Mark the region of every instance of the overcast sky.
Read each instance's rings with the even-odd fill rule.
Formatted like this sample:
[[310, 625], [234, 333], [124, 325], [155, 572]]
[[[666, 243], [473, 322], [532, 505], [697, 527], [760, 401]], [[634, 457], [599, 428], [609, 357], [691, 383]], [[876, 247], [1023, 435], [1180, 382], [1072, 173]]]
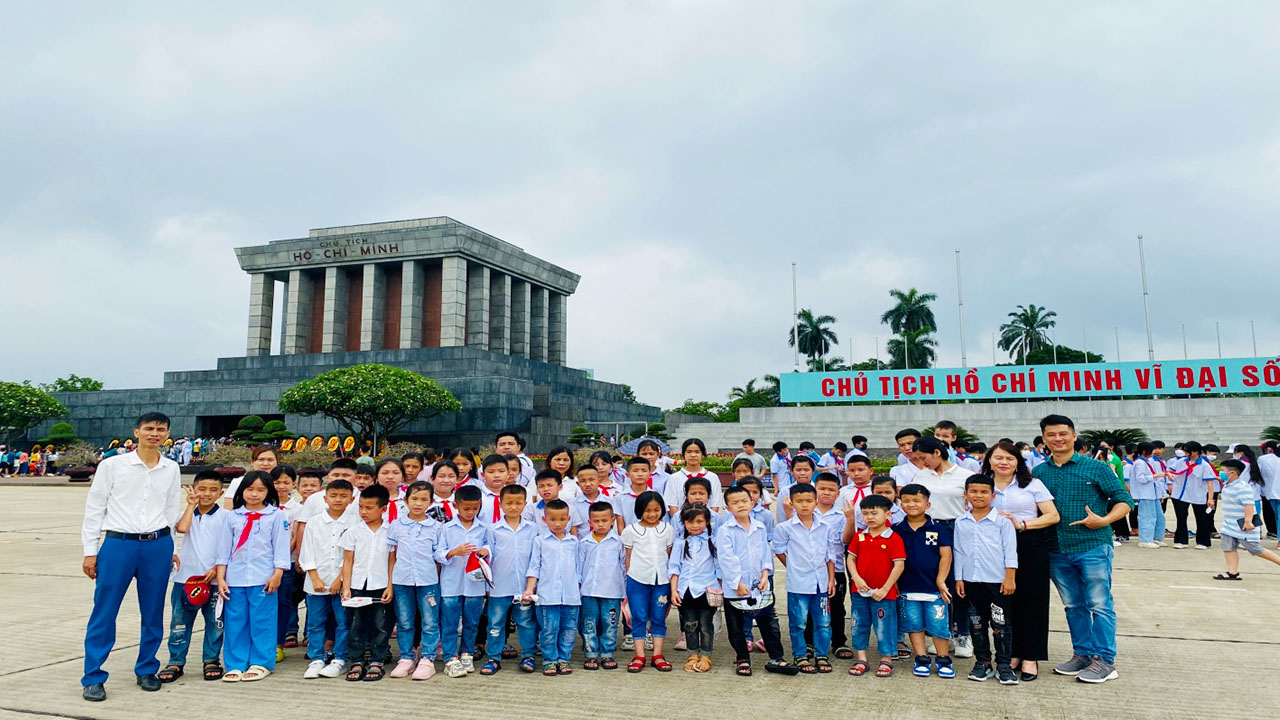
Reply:
[[70, 372], [102, 378], [111, 388], [159, 386], [163, 371], [212, 368], [217, 357], [244, 354], [249, 278], [238, 269], [232, 248], [305, 235], [309, 228], [448, 214], [583, 276], [569, 307], [569, 364], [635, 387], [640, 400], [670, 408], [687, 397], [723, 401], [731, 385], [790, 368], [791, 262], [799, 263], [799, 305], [836, 317], [841, 357], [871, 358], [890, 332], [877, 322], [894, 287], [938, 293], [939, 366], [960, 365], [954, 250], [962, 250], [968, 364], [990, 364], [992, 334], [1016, 304], [1037, 303], [1059, 312], [1058, 341], [1114, 357], [1117, 326], [1122, 361], [1146, 358], [1136, 234], [1146, 235], [1156, 357], [1181, 359], [1184, 322], [1191, 357], [1217, 357], [1216, 321], [1226, 356], [1252, 356], [1249, 321], [1255, 320], [1259, 354], [1280, 353], [1274, 286], [1280, 179], [1280, 4], [1179, 2], [1145, 3], [881, 3], [819, 2], [303, 3], [293, 10], [238, 4], [4, 2], [6, 41], [0, 47], [0, 279], [8, 325], [0, 378], [47, 381]]

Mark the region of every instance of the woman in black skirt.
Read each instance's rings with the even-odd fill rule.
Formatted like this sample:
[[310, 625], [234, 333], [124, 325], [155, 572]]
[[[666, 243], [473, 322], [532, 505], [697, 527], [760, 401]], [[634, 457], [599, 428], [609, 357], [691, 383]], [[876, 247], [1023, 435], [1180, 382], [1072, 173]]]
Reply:
[[1034, 681], [1038, 676], [1038, 662], [1047, 659], [1048, 649], [1050, 572], [1049, 567], [1049, 538], [1060, 518], [1052, 496], [1040, 480], [1033, 478], [1025, 462], [1012, 443], [1000, 442], [988, 451], [981, 472], [994, 480], [996, 495], [992, 507], [1011, 520], [1018, 531], [1018, 567], [1015, 579], [1016, 587], [1012, 599], [1010, 625], [1013, 637], [1013, 667], [1021, 670], [1021, 681]]

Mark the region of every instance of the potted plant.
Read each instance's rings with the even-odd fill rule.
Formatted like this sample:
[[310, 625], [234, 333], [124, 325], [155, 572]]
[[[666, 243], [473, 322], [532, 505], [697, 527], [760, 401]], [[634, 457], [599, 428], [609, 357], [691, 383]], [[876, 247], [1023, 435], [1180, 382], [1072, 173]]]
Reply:
[[96, 468], [84, 465], [67, 468], [62, 472], [68, 477], [71, 482], [85, 482], [89, 480], [96, 471]]

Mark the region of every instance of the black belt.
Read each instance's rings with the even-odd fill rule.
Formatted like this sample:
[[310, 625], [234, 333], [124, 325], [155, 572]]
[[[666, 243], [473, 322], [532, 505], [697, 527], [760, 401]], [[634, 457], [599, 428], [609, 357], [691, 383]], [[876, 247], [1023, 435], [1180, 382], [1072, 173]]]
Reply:
[[145, 533], [124, 533], [116, 531], [105, 531], [106, 537], [125, 540], [146, 541], [150, 541], [170, 536], [170, 527], [166, 527], [156, 531]]

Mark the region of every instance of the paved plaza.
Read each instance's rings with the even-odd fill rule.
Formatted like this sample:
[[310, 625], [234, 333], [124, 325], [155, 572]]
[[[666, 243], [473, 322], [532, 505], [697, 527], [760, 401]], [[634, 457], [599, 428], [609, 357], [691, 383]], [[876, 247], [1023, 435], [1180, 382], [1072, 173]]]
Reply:
[[[837, 661], [834, 675], [787, 678], [766, 675], [759, 660], [755, 677], [744, 679], [732, 675], [730, 649], [722, 633], [716, 637], [715, 668], [705, 677], [680, 672], [684, 653], [667, 653], [678, 669], [670, 674], [576, 671], [572, 676], [554, 679], [523, 675], [509, 663], [497, 677], [452, 679], [439, 675], [427, 682], [385, 679], [377, 683], [300, 679], [305, 663], [301, 649], [293, 649], [272, 677], [258, 683], [231, 685], [200, 680], [196, 663], [184, 678], [154, 694], [136, 688], [131, 672], [137, 640], [137, 606], [127, 597], [120, 618], [118, 644], [106, 667], [111, 674], [106, 703], [85, 703], [80, 696], [84, 631], [94, 586], [80, 571], [79, 527], [86, 487], [5, 487], [0, 480], [0, 718], [64, 717], [81, 718], [356, 718], [434, 716], [447, 709], [449, 718], [758, 718], [785, 717], [1058, 718], [1218, 717], [1243, 712], [1255, 717], [1275, 717], [1280, 675], [1280, 637], [1275, 620], [1280, 607], [1280, 568], [1246, 556], [1241, 560], [1244, 582], [1220, 583], [1209, 579], [1223, 568], [1220, 551], [1139, 550], [1134, 543], [1117, 550], [1115, 589], [1119, 626], [1119, 680], [1092, 687], [1049, 673], [1052, 664], [1069, 656], [1069, 640], [1055, 592], [1050, 641], [1052, 659], [1037, 682], [1011, 687], [966, 681], [916, 678], [900, 664], [893, 679], [847, 676], [848, 661]], [[958, 669], [967, 672], [971, 661], [957, 661]]]

